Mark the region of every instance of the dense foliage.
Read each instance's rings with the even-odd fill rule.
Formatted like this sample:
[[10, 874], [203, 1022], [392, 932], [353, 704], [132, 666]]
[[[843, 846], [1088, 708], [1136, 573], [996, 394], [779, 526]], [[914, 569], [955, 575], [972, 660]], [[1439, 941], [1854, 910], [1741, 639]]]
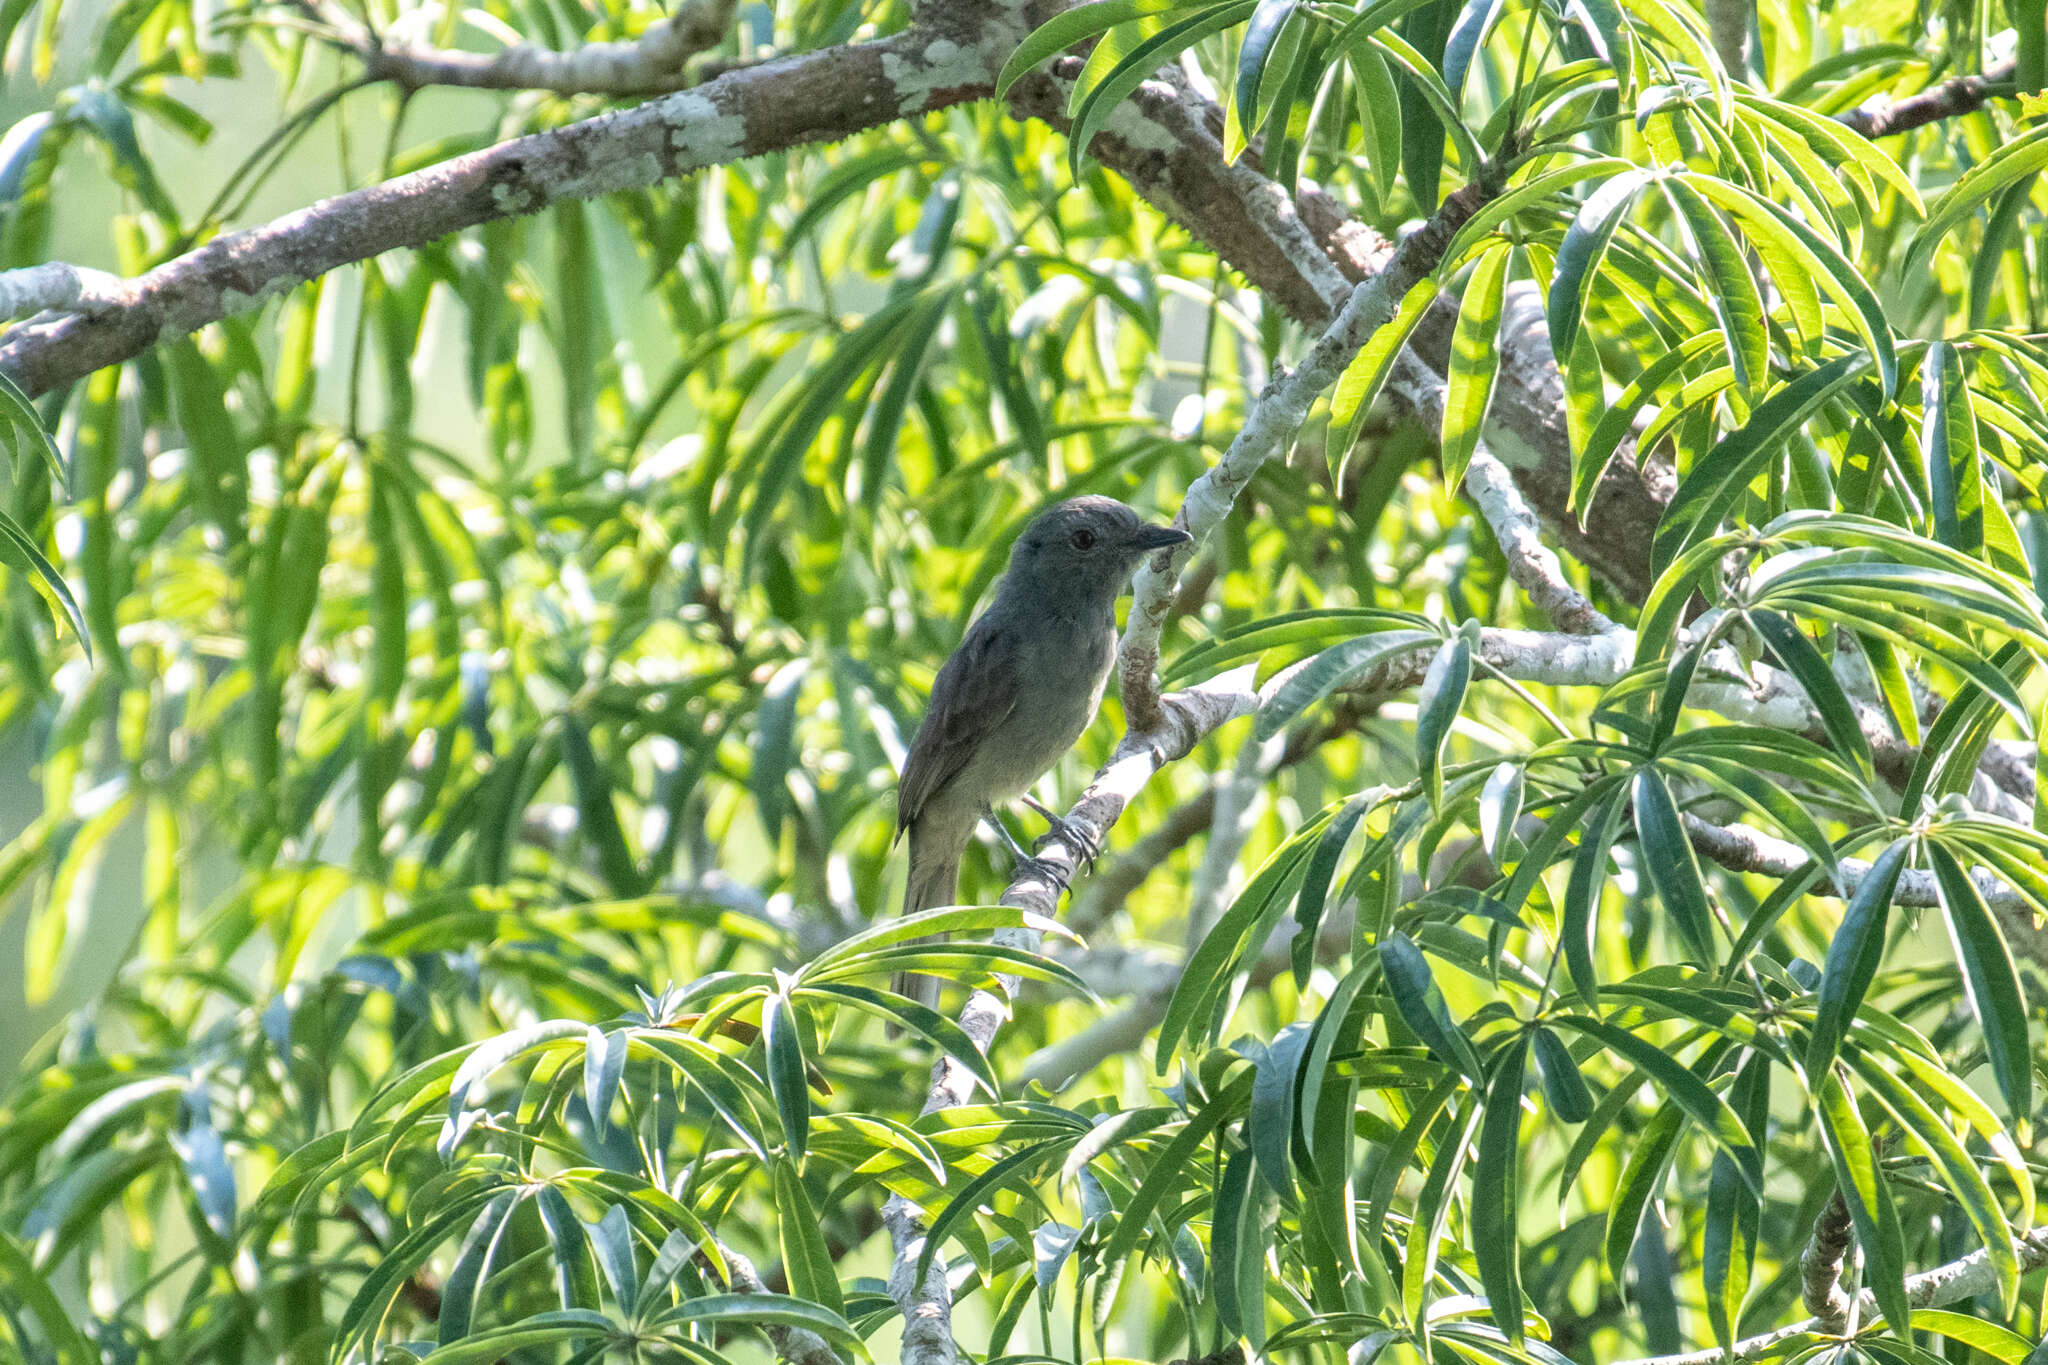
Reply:
[[[1066, 49], [1062, 129], [989, 99], [486, 224], [259, 297], [34, 398], [11, 385], [0, 721], [41, 791], [0, 856], [0, 911], [26, 927], [19, 1004], [66, 1006], [0, 1098], [0, 1352], [40, 1362], [312, 1360], [886, 1359], [930, 1266], [951, 1283], [951, 1334], [974, 1359], [1171, 1358], [1607, 1361], [1737, 1344], [1740, 1358], [2041, 1361], [2043, 1133], [2048, 811], [2032, 772], [2048, 677], [2043, 198], [2042, 5], [1735, 5], [1664, 0], [1109, 0], [995, 26], [1005, 86]], [[1437, 213], [1442, 251], [1182, 570], [1163, 645], [1168, 688], [1251, 667], [1262, 694], [1142, 787], [1054, 925], [996, 906], [1012, 868], [993, 837], [971, 855], [960, 908], [904, 925], [892, 784], [926, 689], [1035, 509], [1085, 490], [1168, 515], [1322, 333], [1193, 234], [1173, 203], [1089, 156], [1133, 97], [1221, 103], [1223, 153], [1389, 237]], [[268, 212], [640, 101], [636, 94], [483, 92], [381, 78], [376, 44], [574, 47], [646, 34], [654, 4], [74, 3], [0, 6], [13, 96], [39, 91], [0, 146], [0, 266], [94, 260], [136, 277]], [[1558, 404], [1553, 544], [1620, 479], [1655, 517], [1560, 570], [1497, 515], [1544, 442], [1497, 391], [1534, 354]], [[836, 2], [742, 6], [690, 77], [899, 30], [915, 15]], [[885, 988], [906, 964], [1016, 997], [992, 1046]], [[1116, 745], [1116, 702], [1039, 794], [1065, 808]], [[1922, 90], [1967, 92], [1890, 135], [1856, 111]], [[979, 1089], [924, 1113], [927, 1066], [949, 1054]], [[921, 1238], [884, 1231], [892, 1194], [921, 1209]]]

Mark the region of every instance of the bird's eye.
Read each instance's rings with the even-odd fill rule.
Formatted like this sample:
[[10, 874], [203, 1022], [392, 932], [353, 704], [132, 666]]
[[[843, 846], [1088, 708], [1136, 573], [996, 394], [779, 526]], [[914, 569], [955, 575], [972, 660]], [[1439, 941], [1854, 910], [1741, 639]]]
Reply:
[[1096, 538], [1092, 531], [1085, 529], [1081, 529], [1074, 532], [1072, 538], [1072, 544], [1078, 550], [1085, 551], [1089, 550], [1094, 546]]

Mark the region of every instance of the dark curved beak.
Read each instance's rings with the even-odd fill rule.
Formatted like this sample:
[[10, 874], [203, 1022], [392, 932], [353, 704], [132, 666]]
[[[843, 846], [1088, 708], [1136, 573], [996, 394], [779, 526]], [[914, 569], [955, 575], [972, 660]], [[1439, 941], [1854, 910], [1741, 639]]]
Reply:
[[1170, 526], [1142, 525], [1132, 536], [1130, 544], [1133, 549], [1147, 553], [1157, 550], [1190, 543], [1192, 538], [1186, 532]]

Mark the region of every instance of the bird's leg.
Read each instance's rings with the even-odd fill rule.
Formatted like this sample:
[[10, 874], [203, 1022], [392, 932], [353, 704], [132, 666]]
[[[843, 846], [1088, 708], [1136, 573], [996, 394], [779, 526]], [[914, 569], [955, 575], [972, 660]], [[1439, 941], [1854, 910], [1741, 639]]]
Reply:
[[1010, 849], [1010, 853], [1016, 862], [1013, 869], [1020, 874], [1027, 872], [1055, 880], [1064, 887], [1068, 876], [1032, 853], [1027, 853], [1004, 822], [1004, 818], [995, 813], [995, 806], [982, 806], [981, 819], [992, 825]]
[[1092, 874], [1101, 850], [1100, 844], [1063, 817], [1027, 793], [1020, 798], [1023, 802], [1046, 820], [1052, 833], [1057, 835], [1078, 853], [1083, 869]]
[[1000, 816], [991, 806], [983, 806], [982, 817], [998, 834], [1012, 856], [1015, 863], [1020, 870], [1026, 866], [1037, 867], [1040, 863], [1017, 840]]

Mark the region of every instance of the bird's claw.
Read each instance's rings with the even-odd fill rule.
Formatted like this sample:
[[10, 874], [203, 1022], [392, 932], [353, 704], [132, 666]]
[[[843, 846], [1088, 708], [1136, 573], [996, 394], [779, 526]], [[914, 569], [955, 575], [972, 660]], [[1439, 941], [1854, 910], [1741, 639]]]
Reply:
[[1048, 838], [1057, 838], [1074, 852], [1083, 871], [1092, 874], [1102, 850], [1099, 841], [1065, 818], [1027, 796], [1026, 801], [1047, 821], [1049, 828], [1048, 835], [1041, 838], [1036, 846], [1042, 846]]

